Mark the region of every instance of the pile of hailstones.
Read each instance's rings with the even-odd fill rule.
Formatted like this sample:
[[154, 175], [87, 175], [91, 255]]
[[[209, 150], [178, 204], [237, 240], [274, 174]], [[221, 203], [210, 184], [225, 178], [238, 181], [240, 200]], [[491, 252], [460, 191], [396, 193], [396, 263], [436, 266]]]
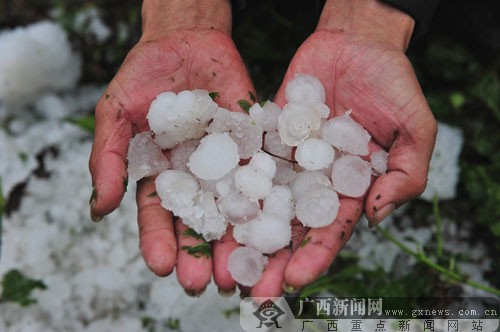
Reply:
[[[156, 191], [163, 207], [182, 219], [183, 223], [201, 235], [208, 241], [219, 239], [225, 234], [228, 224], [233, 225], [234, 238], [242, 245], [229, 256], [228, 268], [234, 279], [242, 285], [251, 286], [257, 282], [267, 263], [267, 255], [289, 245], [291, 238], [291, 222], [295, 217], [306, 227], [325, 227], [335, 220], [340, 205], [338, 194], [350, 197], [360, 197], [368, 190], [372, 177], [386, 172], [387, 153], [382, 150], [370, 153], [369, 146], [370, 136], [364, 128], [350, 117], [350, 112], [327, 120], [331, 110], [325, 104], [325, 91], [319, 80], [313, 76], [298, 74], [287, 84], [285, 96], [288, 103], [282, 109], [273, 102], [255, 103], [247, 113], [231, 112], [218, 106], [207, 91], [201, 90], [162, 93], [152, 102], [147, 117], [151, 131], [138, 134], [130, 141], [128, 156], [129, 178], [136, 181], [147, 176], [156, 175]], [[245, 165], [239, 161], [250, 159]]]

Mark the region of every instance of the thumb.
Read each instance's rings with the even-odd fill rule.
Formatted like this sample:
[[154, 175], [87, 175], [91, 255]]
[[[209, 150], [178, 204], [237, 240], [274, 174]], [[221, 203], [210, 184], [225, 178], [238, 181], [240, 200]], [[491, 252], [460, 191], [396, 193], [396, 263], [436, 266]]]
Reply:
[[430, 161], [434, 145], [437, 128], [435, 121], [429, 121], [420, 132], [419, 139], [406, 134], [398, 136], [390, 148], [388, 158], [387, 173], [380, 176], [373, 184], [369, 192], [366, 200], [365, 213], [371, 227], [375, 227], [384, 219], [396, 208], [406, 202], [418, 196], [425, 190]]
[[97, 221], [114, 210], [119, 204], [125, 192], [127, 183], [127, 157], [128, 143], [133, 134], [132, 124], [126, 115], [126, 111], [121, 103], [120, 103], [112, 96], [105, 94], [99, 101], [97, 105], [95, 114], [96, 118], [96, 126], [94, 134], [94, 140], [89, 163], [90, 172], [92, 177], [93, 191], [90, 201], [91, 215], [92, 220]]

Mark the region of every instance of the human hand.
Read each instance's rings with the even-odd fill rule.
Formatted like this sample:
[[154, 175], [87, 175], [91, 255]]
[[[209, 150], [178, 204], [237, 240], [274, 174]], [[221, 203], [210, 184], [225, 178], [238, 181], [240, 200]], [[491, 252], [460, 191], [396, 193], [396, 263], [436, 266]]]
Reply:
[[[94, 188], [94, 193], [91, 202], [91, 215], [93, 220], [98, 220], [115, 209], [123, 198], [127, 176], [127, 152], [129, 139], [136, 133], [150, 130], [146, 117], [150, 103], [160, 92], [203, 89], [220, 93], [216, 101], [220, 106], [235, 111], [241, 110], [236, 101], [248, 98], [250, 92], [254, 93], [254, 89], [243, 62], [230, 37], [231, 17], [229, 3], [224, 0], [186, 1], [182, 0], [162, 1], [143, 1], [143, 34], [138, 44], [130, 51], [116, 75], [97, 104], [95, 137], [89, 164]], [[179, 282], [189, 294], [199, 294], [210, 281], [213, 268], [215, 281], [223, 291], [232, 289], [235, 285], [227, 270], [227, 256], [237, 245], [229, 233], [213, 247], [213, 256], [197, 258], [178, 248], [199, 244], [200, 240], [183, 234], [187, 228], [178, 220], [174, 221], [172, 215], [161, 207], [159, 198], [151, 195], [155, 191], [154, 178], [150, 177], [138, 182], [137, 190], [138, 220], [141, 252], [148, 267], [156, 274], [162, 276], [170, 274], [175, 266]]]
[[[387, 173], [378, 177], [365, 197], [357, 199], [342, 197], [337, 219], [327, 227], [307, 230], [295, 224], [292, 251], [283, 249], [270, 259], [264, 275], [252, 291], [252, 296], [278, 295], [282, 283], [292, 291], [312, 282], [328, 269], [332, 261], [350, 237], [356, 223], [364, 210], [371, 226], [375, 226], [398, 206], [422, 193], [426, 184], [428, 168], [436, 133], [436, 122], [428, 106], [410, 63], [404, 53], [408, 44], [413, 26], [413, 20], [404, 14], [377, 1], [329, 0], [325, 5], [317, 30], [300, 47], [291, 62], [275, 101], [282, 106], [285, 102], [284, 94], [286, 83], [299, 73], [308, 74], [318, 77], [325, 87], [327, 104], [331, 109], [331, 116], [342, 114], [352, 108], [351, 116], [373, 136], [372, 149], [384, 148], [389, 152]], [[299, 246], [303, 238], [307, 245]]]

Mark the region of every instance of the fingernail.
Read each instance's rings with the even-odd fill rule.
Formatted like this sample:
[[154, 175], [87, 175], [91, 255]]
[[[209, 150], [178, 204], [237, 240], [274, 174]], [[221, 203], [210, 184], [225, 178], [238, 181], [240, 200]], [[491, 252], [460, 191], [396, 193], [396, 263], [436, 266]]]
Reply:
[[90, 209], [90, 217], [93, 222], [100, 222], [103, 218], [103, 217], [96, 214], [94, 210], [95, 204], [95, 202], [91, 204]]
[[289, 294], [292, 294], [296, 292], [296, 288], [293, 287], [284, 283], [282, 287], [283, 291]]
[[218, 288], [218, 292], [221, 296], [226, 298], [230, 297], [235, 294], [236, 289], [235, 288], [227, 289]]
[[206, 288], [206, 287], [200, 290], [191, 290], [185, 289], [185, 293], [189, 296], [192, 297], [199, 297], [205, 292]]
[[372, 228], [376, 226], [393, 212], [395, 208], [396, 207], [394, 203], [389, 203], [376, 211], [374, 214], [374, 218], [373, 219], [369, 221], [369, 227]]

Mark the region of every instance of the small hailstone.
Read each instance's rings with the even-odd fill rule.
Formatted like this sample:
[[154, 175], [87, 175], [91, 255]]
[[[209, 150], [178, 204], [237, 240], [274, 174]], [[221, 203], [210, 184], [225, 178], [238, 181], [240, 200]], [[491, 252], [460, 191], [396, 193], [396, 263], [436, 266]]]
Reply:
[[187, 165], [189, 158], [199, 145], [200, 141], [196, 139], [197, 140], [189, 140], [180, 144], [175, 146], [170, 152], [169, 156], [169, 160], [173, 169], [182, 170], [187, 172], [189, 169]]
[[349, 155], [345, 155], [335, 161], [333, 165], [331, 177], [334, 189], [339, 193], [351, 197], [359, 197], [363, 196], [370, 186], [371, 181], [372, 169], [371, 164], [357, 156]]
[[291, 238], [291, 225], [289, 221], [284, 220], [271, 213], [263, 213], [256, 218], [246, 223], [237, 225], [234, 226], [233, 233], [235, 240], [239, 243], [255, 248], [259, 251], [266, 254], [270, 254], [289, 245]]
[[270, 131], [265, 133], [264, 140], [264, 149], [268, 152], [276, 156], [286, 158], [290, 158], [292, 151], [292, 147], [287, 145], [283, 143], [278, 131]]
[[239, 163], [238, 147], [236, 144], [227, 133], [214, 133], [204, 137], [200, 142], [200, 144], [196, 150], [190, 156], [188, 164], [189, 169], [198, 177], [205, 180], [216, 180], [221, 178], [232, 170]]
[[281, 110], [281, 108], [275, 103], [271, 101], [266, 101], [263, 105], [256, 103], [250, 107], [249, 112], [250, 117], [257, 123], [261, 125], [264, 132], [267, 132], [277, 130], [278, 124], [278, 120]]
[[329, 178], [323, 173], [319, 171], [302, 171], [304, 172], [299, 172], [292, 183], [291, 188], [294, 198], [297, 199], [305, 193], [316, 187], [321, 186], [332, 188], [332, 184]]
[[161, 204], [164, 208], [169, 210], [179, 217], [187, 216], [191, 214], [191, 210], [194, 204], [194, 200], [199, 190], [199, 184], [193, 176], [185, 172], [177, 170], [165, 170], [155, 179], [156, 191], [161, 200]]
[[127, 157], [128, 161], [128, 168], [129, 180], [133, 181], [137, 181], [145, 177], [158, 174], [169, 167], [169, 162], [162, 152], [161, 148], [155, 144], [150, 132], [144, 132], [136, 135], [130, 140], [129, 144]]
[[272, 188], [270, 193], [265, 197], [262, 210], [264, 214], [269, 214], [274, 213], [277, 217], [282, 218], [286, 221], [286, 220], [291, 221], [295, 215], [294, 206], [295, 204], [291, 190], [288, 186], [277, 185]]
[[176, 94], [172, 92], [164, 92], [158, 95], [155, 100], [151, 103], [147, 117], [150, 128], [155, 133], [158, 144], [164, 149], [171, 148], [178, 144], [190, 139], [201, 138], [205, 133], [205, 129], [209, 121], [215, 114], [218, 108], [217, 104], [212, 100], [207, 91], [203, 90], [195, 90], [191, 91], [185, 90]]
[[220, 209], [228, 221], [233, 224], [239, 224], [244, 223], [248, 221], [257, 217], [260, 212], [260, 207], [258, 201], [251, 200], [247, 197], [239, 192], [231, 191], [226, 195], [218, 200], [219, 209]]
[[287, 103], [280, 114], [278, 126], [278, 131], [281, 138], [284, 143], [290, 146], [296, 146], [301, 142], [308, 138], [311, 133], [319, 128], [321, 124], [321, 120], [324, 116], [316, 111], [315, 109], [303, 104], [297, 104]]
[[378, 150], [373, 152], [372, 152], [370, 157], [370, 161], [375, 174], [380, 175], [386, 173], [387, 169], [387, 165], [388, 153], [384, 150]]
[[205, 130], [209, 133], [228, 133], [237, 145], [240, 158], [245, 159], [249, 158], [258, 151], [259, 151], [262, 146], [262, 138], [263, 130], [261, 125], [257, 123], [246, 113], [234, 112], [229, 111], [223, 108], [219, 108], [208, 128]]
[[255, 168], [260, 170], [270, 179], [271, 179], [275, 176], [276, 170], [276, 163], [272, 157], [268, 154], [261, 151], [253, 155], [251, 161], [250, 159], [249, 165]]
[[258, 251], [256, 249], [248, 247], [241, 247], [236, 249], [229, 255], [228, 262], [228, 269], [233, 279], [238, 283], [244, 286], [248, 286], [250, 287], [256, 284], [261, 277], [265, 267], [267, 265], [268, 259]]
[[196, 232], [202, 235], [206, 241], [218, 240], [225, 234], [227, 226], [227, 222], [222, 214], [217, 207], [214, 195], [210, 192], [199, 191], [197, 195], [194, 198], [194, 203], [190, 215], [182, 218], [184, 224], [191, 228]]
[[252, 165], [246, 165], [238, 168], [235, 173], [235, 185], [238, 190], [250, 199], [255, 200], [263, 199], [270, 192], [272, 188], [272, 179], [270, 178], [261, 170], [251, 166]]
[[309, 138], [302, 142], [298, 145], [295, 153], [295, 157], [300, 166], [304, 167], [307, 170], [318, 170], [326, 168], [333, 162], [335, 156], [335, 152], [332, 146], [325, 141], [321, 139], [313, 138]]
[[371, 137], [369, 133], [358, 123], [352, 119], [349, 112], [346, 112], [346, 114], [331, 118], [323, 127], [323, 138], [329, 143], [340, 150], [347, 153], [356, 155], [365, 156], [369, 154], [369, 148], [368, 144]]
[[285, 92], [285, 97], [287, 102], [300, 103], [314, 103], [318, 102], [323, 103], [325, 102], [325, 91], [323, 86], [320, 80], [313, 76], [305, 74], [297, 74], [293, 79], [289, 81], [286, 87]]
[[297, 199], [296, 210], [297, 217], [305, 227], [323, 227], [332, 223], [336, 218], [340, 204], [337, 193], [333, 189], [323, 186], [319, 186], [304, 194]]

